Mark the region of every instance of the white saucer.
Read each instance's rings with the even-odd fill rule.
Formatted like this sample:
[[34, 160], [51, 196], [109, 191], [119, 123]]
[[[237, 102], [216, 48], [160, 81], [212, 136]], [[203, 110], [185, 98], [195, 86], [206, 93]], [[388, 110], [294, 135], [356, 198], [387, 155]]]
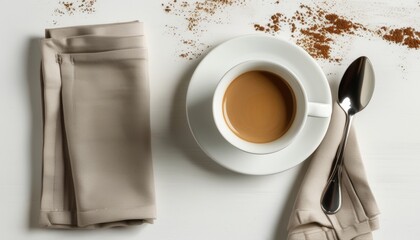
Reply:
[[199, 145], [208, 156], [221, 165], [231, 170], [244, 174], [261, 175], [277, 173], [293, 167], [308, 158], [320, 144], [327, 130], [331, 118], [320, 118], [308, 117], [305, 125], [300, 134], [289, 146], [282, 150], [271, 154], [260, 155], [248, 153], [238, 149], [224, 139], [217, 129], [212, 116], [212, 97], [219, 80], [231, 68], [239, 63], [249, 60], [268, 60], [285, 66], [292, 71], [301, 81], [307, 92], [308, 100], [332, 105], [331, 93], [327, 79], [321, 69], [312, 57], [305, 51], [299, 47], [287, 41], [277, 38], [260, 35], [248, 35], [229, 40], [214, 48], [201, 62], [196, 69], [189, 84], [186, 103], [188, 123], [195, 139]]

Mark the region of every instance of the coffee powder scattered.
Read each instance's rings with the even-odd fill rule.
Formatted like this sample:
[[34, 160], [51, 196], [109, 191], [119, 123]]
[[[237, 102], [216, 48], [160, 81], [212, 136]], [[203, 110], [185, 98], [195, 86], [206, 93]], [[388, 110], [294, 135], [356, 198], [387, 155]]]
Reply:
[[162, 2], [162, 6], [165, 12], [170, 13], [174, 15], [184, 17], [187, 21], [187, 30], [195, 33], [199, 32], [198, 26], [201, 22], [212, 21], [221, 22], [223, 19], [209, 19], [218, 12], [222, 11], [228, 6], [245, 4], [245, 0], [214, 0], [194, 1], [192, 2], [188, 1], [172, 0], [164, 4]]
[[284, 23], [288, 27], [295, 42], [306, 50], [312, 57], [319, 59], [325, 59], [329, 61], [339, 62], [341, 57], [333, 57], [331, 54], [331, 47], [337, 45], [336, 37], [346, 35], [355, 35], [358, 30], [362, 29], [367, 30], [364, 26], [359, 23], [355, 23], [351, 20], [333, 13], [329, 13], [318, 7], [314, 8], [306, 5], [301, 4], [296, 12], [289, 18], [280, 13], [276, 13], [270, 17], [269, 22], [262, 27], [260, 24], [255, 24], [253, 28], [257, 31], [261, 31], [270, 33], [274, 33], [278, 31], [273, 31], [273, 16], [283, 16], [280, 18], [276, 18], [281, 21], [281, 23], [277, 22], [277, 25]]
[[[392, 44], [400, 44], [411, 49], [420, 49], [420, 33], [413, 28], [369, 27], [365, 24], [356, 22], [352, 19], [327, 10], [327, 7], [321, 7], [317, 5], [312, 6], [300, 4], [297, 11], [290, 16], [278, 10], [271, 14], [266, 23], [256, 23], [251, 21], [254, 30], [272, 35], [276, 35], [285, 31], [290, 31], [290, 36], [296, 43], [302, 47], [312, 56], [317, 59], [322, 59], [332, 62], [341, 62], [341, 56], [337, 53], [335, 57], [333, 52], [338, 52], [349, 43], [349, 38], [345, 36], [356, 36], [370, 39], [375, 37], [379, 37], [384, 40]], [[207, 31], [205, 28], [200, 26], [204, 23], [225, 24], [229, 20], [217, 16], [219, 12], [223, 12], [228, 7], [246, 6], [249, 2], [245, 0], [196, 0], [192, 2], [188, 1], [170, 0], [162, 4], [163, 10], [167, 13], [184, 18], [187, 24], [180, 26], [167, 26], [167, 28], [172, 30], [177, 37], [182, 37], [184, 32], [191, 33], [193, 40], [185, 41], [181, 40], [184, 49], [178, 56], [188, 59], [193, 59], [201, 55], [210, 46], [202, 42], [202, 33]], [[282, 1], [272, 1], [277, 9], [282, 5]], [[200, 46], [199, 50], [196, 46]]]
[[256, 31], [260, 31], [273, 34], [274, 33], [278, 32], [281, 28], [280, 23], [282, 22], [286, 22], [287, 20], [287, 18], [281, 13], [274, 13], [270, 18], [268, 23], [264, 25], [256, 24], [254, 24], [254, 28]]
[[[325, 59], [331, 62], [340, 62], [342, 58], [332, 56], [331, 51], [332, 47], [340, 47], [339, 44], [343, 42], [342, 36], [355, 35], [361, 37], [368, 38], [376, 36], [381, 38], [391, 43], [395, 43], [400, 44], [412, 49], [420, 49], [420, 32], [411, 27], [397, 28], [382, 27], [377, 30], [373, 30], [360, 23], [355, 22], [351, 19], [339, 15], [335, 13], [330, 13], [319, 7], [312, 7], [301, 4], [298, 11], [295, 12], [292, 17], [288, 18], [284, 17], [278, 19], [282, 22], [286, 24], [291, 32], [291, 37], [313, 57], [319, 59]], [[266, 24], [254, 24], [254, 30], [273, 34], [277, 32], [272, 29], [273, 24], [272, 15]], [[275, 15], [284, 16], [280, 13], [275, 13]], [[299, 34], [295, 34], [297, 29]], [[282, 23], [275, 23], [278, 25]]]
[[80, 13], [91, 14], [95, 12], [96, 11], [95, 6], [97, 0], [70, 0], [68, 1], [60, 1], [59, 0], [58, 5], [54, 10], [54, 15], [56, 16], [73, 15], [76, 13]]
[[207, 44], [201, 42], [201, 37], [207, 30], [204, 24], [212, 23], [213, 24], [222, 24], [227, 22], [227, 20], [216, 15], [229, 9], [229, 7], [244, 5], [247, 0], [198, 0], [192, 1], [170, 0], [161, 4], [162, 7], [165, 13], [180, 17], [182, 18], [185, 24], [181, 25], [166, 25], [167, 30], [169, 30], [170, 34], [181, 39], [179, 42], [181, 46], [178, 55], [179, 57], [190, 60], [200, 57], [210, 46]]
[[376, 32], [381, 36], [382, 36], [384, 40], [395, 43], [400, 44], [412, 49], [419, 49], [420, 47], [420, 31], [416, 31], [416, 30], [410, 27], [392, 29], [388, 27], [382, 27]]

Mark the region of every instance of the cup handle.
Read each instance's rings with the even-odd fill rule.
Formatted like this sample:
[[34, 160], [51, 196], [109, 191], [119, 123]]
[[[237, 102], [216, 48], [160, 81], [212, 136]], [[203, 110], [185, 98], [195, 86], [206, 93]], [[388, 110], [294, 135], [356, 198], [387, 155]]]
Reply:
[[332, 112], [332, 108], [330, 104], [321, 103], [313, 102], [308, 102], [308, 116], [313, 117], [325, 118], [330, 116]]

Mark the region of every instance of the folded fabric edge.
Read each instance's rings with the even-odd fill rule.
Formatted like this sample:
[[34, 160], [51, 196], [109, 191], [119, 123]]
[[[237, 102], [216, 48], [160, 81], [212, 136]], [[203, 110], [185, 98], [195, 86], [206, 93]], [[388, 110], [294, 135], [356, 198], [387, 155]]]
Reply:
[[335, 232], [332, 228], [323, 227], [316, 223], [310, 223], [297, 227], [293, 232], [289, 232], [287, 240], [338, 240], [337, 236]]
[[65, 31], [77, 29], [80, 30], [91, 29], [117, 27], [123, 25], [127, 26], [132, 25], [136, 25], [140, 27], [140, 33], [143, 33], [143, 23], [138, 20], [133, 20], [135, 21], [128, 21], [113, 23], [92, 24], [84, 25], [69, 26], [54, 28], [46, 28], [45, 31], [45, 38], [56, 38], [62, 34], [62, 32], [67, 32]]
[[[140, 207], [125, 209], [102, 209], [76, 213], [68, 211], [41, 211], [40, 216], [40, 227], [69, 229], [71, 228], [90, 229], [103, 228], [120, 227], [148, 223], [153, 224], [156, 217], [155, 206], [143, 206], [145, 207]], [[78, 217], [77, 221], [73, 219], [76, 214]]]
[[375, 230], [379, 229], [379, 220], [378, 216], [376, 216], [372, 218], [370, 218], [365, 221], [353, 224], [342, 229], [339, 228], [339, 223], [335, 215], [328, 215], [329, 218], [335, 229], [336, 234], [338, 235], [340, 240], [349, 240], [365, 235], [374, 231]]

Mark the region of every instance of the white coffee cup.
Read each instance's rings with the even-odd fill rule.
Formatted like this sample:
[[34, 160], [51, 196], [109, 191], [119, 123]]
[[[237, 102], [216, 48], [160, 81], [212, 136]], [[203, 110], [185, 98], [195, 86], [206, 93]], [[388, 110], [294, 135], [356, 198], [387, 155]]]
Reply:
[[[329, 104], [313, 102], [309, 102], [304, 87], [295, 74], [286, 67], [273, 62], [262, 60], [251, 60], [238, 64], [225, 73], [219, 82], [214, 93], [212, 107], [214, 121], [221, 135], [231, 144], [239, 149], [252, 154], [269, 154], [283, 149], [289, 145], [296, 137], [300, 133], [306, 122], [308, 117], [330, 117], [332, 109]], [[237, 136], [229, 127], [225, 120], [223, 110], [223, 101], [225, 93], [231, 82], [244, 73], [251, 71], [266, 71], [281, 77], [290, 87], [295, 97], [296, 105], [295, 115], [292, 123], [287, 132], [277, 139], [273, 141], [265, 143], [255, 143], [247, 141]]]

